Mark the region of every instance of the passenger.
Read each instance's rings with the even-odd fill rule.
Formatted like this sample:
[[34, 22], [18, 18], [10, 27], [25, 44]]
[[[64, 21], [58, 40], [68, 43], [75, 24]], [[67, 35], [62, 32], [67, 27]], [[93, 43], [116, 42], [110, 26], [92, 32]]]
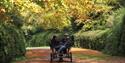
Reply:
[[60, 43], [60, 47], [58, 51], [59, 52], [67, 53], [69, 50], [68, 50], [70, 43], [70, 39], [68, 34], [66, 34], [68, 33], [64, 34], [64, 37]]
[[54, 51], [55, 49], [57, 51], [59, 47], [58, 44], [59, 46], [59, 41], [57, 40], [57, 36], [54, 35], [52, 39], [51, 38], [50, 47], [53, 53]]

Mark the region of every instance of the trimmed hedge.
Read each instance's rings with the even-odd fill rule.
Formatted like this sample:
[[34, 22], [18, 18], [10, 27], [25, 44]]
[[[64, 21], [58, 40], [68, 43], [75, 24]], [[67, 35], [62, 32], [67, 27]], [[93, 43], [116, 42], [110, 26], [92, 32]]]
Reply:
[[100, 50], [104, 49], [106, 37], [109, 30], [110, 29], [107, 29], [103, 30], [99, 30], [91, 31], [83, 32], [79, 32], [73, 35], [75, 35], [75, 46], [78, 47], [88, 48], [91, 49]]
[[104, 51], [109, 54], [112, 55], [116, 55], [125, 56], [125, 11], [124, 13], [125, 9], [125, 8], [123, 8], [119, 9], [116, 13], [115, 11], [115, 15], [114, 18], [115, 16], [114, 25], [111, 32], [110, 33], [107, 37], [106, 46]]
[[111, 55], [120, 56], [125, 56], [125, 11], [124, 13], [125, 9], [123, 8], [121, 8], [115, 12], [114, 13], [112, 16], [114, 16], [114, 17], [113, 21], [110, 22], [113, 22], [113, 26], [111, 28], [103, 30], [88, 31], [86, 32], [79, 32], [75, 33], [75, 39], [76, 37], [75, 42], [75, 46], [80, 47], [86, 48], [99, 50], [103, 51], [103, 52]]
[[27, 44], [26, 42], [28, 48], [29, 47], [37, 47], [44, 46], [48, 46], [51, 38], [52, 38], [53, 35], [57, 35], [57, 36], [61, 35], [61, 33], [52, 31], [45, 31], [38, 33], [31, 36], [30, 40], [28, 40]]
[[8, 25], [2, 24], [0, 24], [0, 63], [10, 63], [14, 58], [22, 56], [25, 56], [26, 49], [25, 48], [25, 40], [23, 32], [14, 26], [7, 24]]

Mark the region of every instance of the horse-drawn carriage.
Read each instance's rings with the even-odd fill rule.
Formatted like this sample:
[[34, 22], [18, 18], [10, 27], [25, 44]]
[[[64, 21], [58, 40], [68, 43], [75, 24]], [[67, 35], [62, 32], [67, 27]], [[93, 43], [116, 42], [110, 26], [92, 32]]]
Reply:
[[54, 59], [59, 59], [59, 61], [63, 61], [63, 58], [69, 58], [71, 63], [72, 61], [72, 53], [70, 52], [64, 53], [60, 53], [52, 52], [50, 55], [51, 59], [50, 57], [50, 61], [53, 62]]
[[59, 44], [57, 47], [57, 44], [55, 48], [51, 47], [52, 53], [51, 51], [50, 58], [50, 62], [53, 62], [55, 58], [56, 59], [59, 59], [59, 61], [63, 61], [64, 58], [66, 58], [70, 59], [70, 62], [72, 62], [72, 52], [70, 50], [74, 43], [73, 38], [72, 37], [68, 37], [66, 41], [65, 39], [65, 42], [61, 41], [59, 42], [64, 44]]

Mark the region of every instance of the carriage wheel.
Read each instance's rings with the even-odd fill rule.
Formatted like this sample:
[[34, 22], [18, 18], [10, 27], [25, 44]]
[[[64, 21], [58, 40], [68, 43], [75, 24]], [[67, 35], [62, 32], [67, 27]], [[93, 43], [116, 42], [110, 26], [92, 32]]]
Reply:
[[60, 54], [59, 55], [59, 62], [62, 62], [63, 61], [63, 57], [62, 56], [64, 55]]
[[62, 62], [63, 60], [63, 58], [61, 56], [59, 59], [59, 62]]
[[53, 54], [51, 52], [50, 57], [50, 62], [53, 62]]
[[72, 54], [71, 51], [69, 57], [70, 55], [70, 62], [72, 62]]

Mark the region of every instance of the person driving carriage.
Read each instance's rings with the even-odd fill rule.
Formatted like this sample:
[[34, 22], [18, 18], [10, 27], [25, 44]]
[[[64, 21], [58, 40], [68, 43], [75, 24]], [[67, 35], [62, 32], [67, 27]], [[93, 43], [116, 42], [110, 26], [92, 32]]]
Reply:
[[54, 35], [51, 40], [50, 44], [49, 44], [52, 51], [53, 53], [56, 49], [57, 52], [58, 48], [59, 42], [57, 39], [57, 37], [58, 36]]

